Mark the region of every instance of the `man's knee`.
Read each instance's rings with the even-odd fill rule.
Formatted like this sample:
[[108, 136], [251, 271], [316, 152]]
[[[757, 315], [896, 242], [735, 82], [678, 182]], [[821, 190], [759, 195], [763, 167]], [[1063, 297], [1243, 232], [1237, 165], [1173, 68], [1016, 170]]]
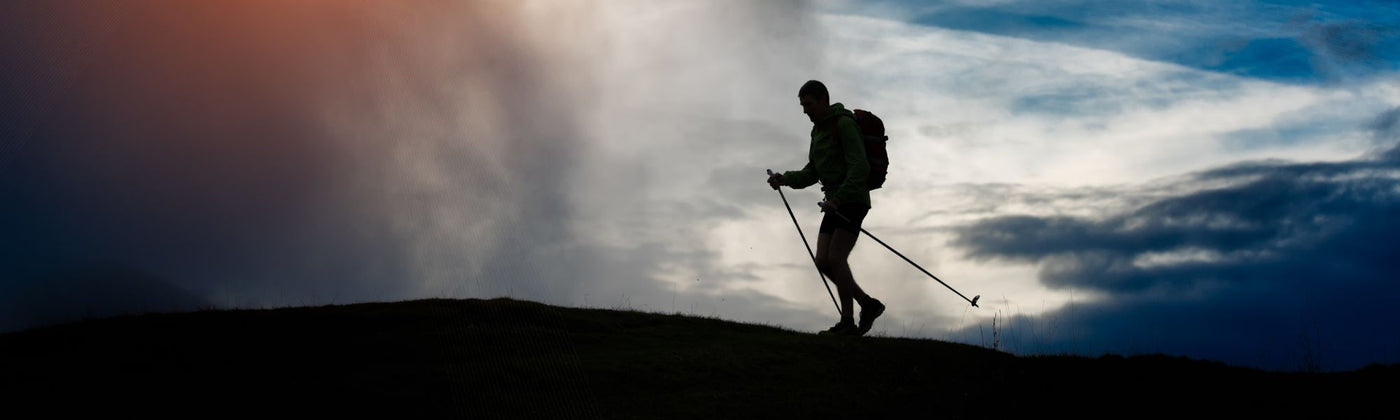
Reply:
[[831, 269], [830, 265], [829, 258], [821, 257], [817, 257], [815, 261], [817, 268], [821, 273], [829, 275], [831, 274]]
[[846, 261], [827, 257], [825, 258], [818, 258], [816, 261], [817, 268], [823, 273], [829, 276], [847, 266]]

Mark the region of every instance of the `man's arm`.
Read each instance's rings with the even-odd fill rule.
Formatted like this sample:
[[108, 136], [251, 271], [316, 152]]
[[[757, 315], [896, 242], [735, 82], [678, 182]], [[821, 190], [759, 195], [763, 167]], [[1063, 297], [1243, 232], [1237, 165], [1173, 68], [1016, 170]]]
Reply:
[[818, 179], [813, 164], [809, 161], [801, 170], [795, 171], [787, 171], [781, 173], [783, 184], [795, 189], [801, 189], [812, 185], [816, 183]]

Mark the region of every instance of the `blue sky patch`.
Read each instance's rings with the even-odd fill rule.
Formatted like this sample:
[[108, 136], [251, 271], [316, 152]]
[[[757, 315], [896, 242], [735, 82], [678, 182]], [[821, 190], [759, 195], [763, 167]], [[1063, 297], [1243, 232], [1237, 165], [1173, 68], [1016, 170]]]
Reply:
[[[1365, 78], [1400, 70], [1400, 6], [1393, 2], [1235, 2], [1209, 3], [1189, 1], [1169, 1], [1127, 6], [1122, 2], [1077, 1], [1015, 2], [986, 7], [966, 6], [931, 7], [922, 2], [896, 1], [874, 1], [871, 10], [904, 10], [902, 16], [881, 16], [919, 25], [1052, 42], [1113, 51], [1148, 60], [1168, 62], [1199, 69], [1290, 84], [1333, 83], [1340, 79]], [[861, 13], [861, 9], [853, 8], [847, 12]]]

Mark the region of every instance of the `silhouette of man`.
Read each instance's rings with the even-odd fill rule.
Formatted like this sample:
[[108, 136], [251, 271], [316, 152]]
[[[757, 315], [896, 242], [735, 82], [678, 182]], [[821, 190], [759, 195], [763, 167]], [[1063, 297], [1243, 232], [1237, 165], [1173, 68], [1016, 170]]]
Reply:
[[[820, 182], [825, 196], [824, 215], [820, 225], [815, 256], [817, 268], [836, 284], [841, 304], [841, 313], [839, 322], [821, 334], [864, 335], [886, 308], [880, 301], [868, 295], [857, 285], [847, 260], [859, 237], [861, 223], [872, 206], [866, 182], [870, 169], [859, 128], [854, 119], [854, 113], [839, 103], [832, 104], [826, 86], [819, 81], [810, 80], [799, 89], [798, 98], [803, 111], [813, 123], [807, 163], [801, 170], [776, 173], [768, 178], [768, 184], [775, 189], [784, 185], [798, 190]], [[859, 325], [855, 321], [853, 315], [853, 301], [861, 305]]]

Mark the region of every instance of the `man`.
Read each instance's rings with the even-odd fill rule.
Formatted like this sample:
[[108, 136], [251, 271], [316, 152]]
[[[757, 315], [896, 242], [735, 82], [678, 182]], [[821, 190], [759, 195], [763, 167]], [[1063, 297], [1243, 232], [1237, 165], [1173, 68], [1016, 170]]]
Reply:
[[[836, 284], [841, 303], [840, 322], [821, 334], [860, 335], [867, 333], [886, 307], [881, 302], [865, 293], [856, 283], [847, 260], [859, 236], [861, 224], [871, 207], [870, 195], [866, 187], [866, 179], [870, 171], [860, 131], [852, 112], [839, 103], [832, 104], [824, 83], [811, 79], [800, 88], [798, 98], [804, 112], [813, 123], [808, 162], [802, 170], [777, 173], [769, 177], [768, 182], [774, 189], [784, 185], [799, 189], [821, 182], [825, 198], [824, 216], [820, 225], [815, 256], [817, 268]], [[855, 321], [853, 315], [853, 301], [861, 305], [859, 325]]]

